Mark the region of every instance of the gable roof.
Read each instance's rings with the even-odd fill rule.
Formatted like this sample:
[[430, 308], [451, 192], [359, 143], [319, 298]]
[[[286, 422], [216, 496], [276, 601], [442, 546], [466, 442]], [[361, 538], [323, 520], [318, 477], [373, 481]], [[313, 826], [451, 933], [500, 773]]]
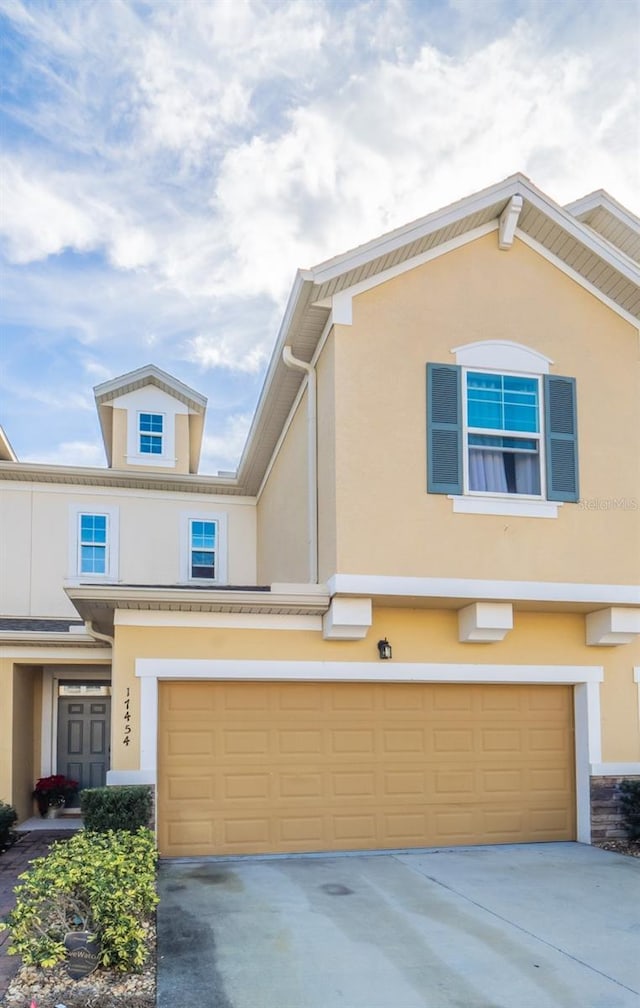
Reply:
[[[284, 425], [303, 380], [301, 372], [287, 368], [282, 359], [283, 348], [289, 345], [297, 358], [310, 362], [332, 317], [338, 295], [353, 288], [374, 285], [401, 269], [417, 266], [422, 258], [446, 252], [452, 244], [500, 228], [502, 215], [515, 208], [518, 235], [542, 254], [555, 261], [629, 321], [636, 324], [640, 313], [640, 269], [627, 252], [635, 247], [632, 240], [640, 242], [640, 221], [601, 191], [592, 210], [582, 201], [565, 209], [536, 188], [526, 176], [518, 173], [492, 186], [306, 270], [297, 272], [238, 471], [238, 480], [246, 494], [257, 494]], [[612, 229], [607, 235], [575, 214], [591, 214], [597, 207], [618, 221], [624, 247], [612, 241]]]
[[636, 263], [640, 264], [640, 219], [615, 200], [605, 190], [599, 189], [567, 205], [565, 209], [583, 223], [587, 225], [627, 255]]

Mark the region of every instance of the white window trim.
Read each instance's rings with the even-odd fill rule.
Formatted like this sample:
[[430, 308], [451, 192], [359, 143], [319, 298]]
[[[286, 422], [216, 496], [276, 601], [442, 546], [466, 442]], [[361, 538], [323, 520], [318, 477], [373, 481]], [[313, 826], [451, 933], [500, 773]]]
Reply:
[[[223, 585], [228, 583], [227, 578], [227, 514], [222, 512], [201, 512], [183, 511], [180, 516], [180, 579], [182, 583], [186, 583], [202, 585]], [[216, 570], [216, 577], [212, 579], [206, 578], [195, 578], [191, 576], [191, 521], [213, 521], [217, 523]]]
[[238, 681], [304, 681], [484, 683], [508, 684], [529, 683], [573, 685], [574, 693], [577, 841], [591, 843], [590, 768], [601, 764], [600, 685], [605, 676], [602, 666], [550, 666], [408, 663], [393, 662], [393, 670], [382, 669], [379, 662], [272, 661], [144, 658], [135, 660], [135, 674], [140, 680], [140, 767], [137, 773], [142, 773], [154, 784], [157, 780], [158, 709], [158, 684], [159, 680]]
[[[87, 506], [72, 505], [69, 512], [68, 555], [68, 574], [67, 583], [74, 585], [88, 582], [106, 582], [117, 581], [119, 576], [119, 508], [115, 506], [105, 507], [97, 503], [93, 506], [90, 502]], [[88, 573], [83, 573], [80, 568], [80, 515], [103, 515], [107, 517], [107, 532], [106, 569], [104, 574]]]
[[470, 492], [468, 496], [447, 495], [453, 502], [453, 509], [454, 513], [547, 518], [557, 518], [562, 502], [548, 501], [529, 498], [525, 495], [518, 495], [518, 500], [509, 495], [476, 494], [478, 492]]

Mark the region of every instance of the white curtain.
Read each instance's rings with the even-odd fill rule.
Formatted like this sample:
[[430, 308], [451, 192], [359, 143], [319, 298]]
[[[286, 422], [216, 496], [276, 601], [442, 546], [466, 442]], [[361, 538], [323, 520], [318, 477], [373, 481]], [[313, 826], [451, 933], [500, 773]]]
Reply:
[[508, 493], [508, 487], [504, 464], [504, 456], [502, 451], [495, 451], [475, 450], [471, 449], [469, 453], [469, 484], [470, 490]]
[[515, 455], [515, 470], [516, 492], [519, 493], [536, 495], [540, 493], [539, 472], [538, 455], [528, 454]]
[[469, 488], [473, 491], [501, 493], [516, 493], [536, 495], [540, 493], [538, 456], [534, 454], [516, 454], [512, 455], [515, 471], [515, 486], [509, 484], [505, 464], [507, 456], [506, 452], [469, 449]]

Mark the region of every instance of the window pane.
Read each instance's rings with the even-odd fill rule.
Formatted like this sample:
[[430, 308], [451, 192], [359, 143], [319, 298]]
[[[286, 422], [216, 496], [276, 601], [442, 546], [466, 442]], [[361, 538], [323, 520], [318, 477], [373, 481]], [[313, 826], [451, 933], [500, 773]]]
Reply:
[[107, 525], [107, 518], [103, 515], [96, 515], [82, 514], [80, 521], [80, 534], [82, 543], [99, 543], [106, 544], [107, 539], [106, 535]]
[[467, 375], [467, 419], [469, 428], [477, 428], [535, 432], [539, 432], [538, 379], [513, 376], [489, 375], [470, 371]]
[[106, 547], [102, 546], [83, 546], [81, 548], [81, 573], [103, 574], [106, 573]]
[[216, 523], [212, 521], [192, 521], [191, 526], [192, 547], [196, 549], [215, 549], [216, 527]]
[[163, 414], [140, 413], [140, 431], [144, 432], [163, 433]]
[[140, 434], [140, 453], [157, 454], [162, 454], [162, 438], [154, 435], [146, 434]]
[[196, 578], [204, 578], [211, 579], [215, 578], [215, 554], [212, 552], [202, 552], [193, 550], [191, 557], [191, 577]]

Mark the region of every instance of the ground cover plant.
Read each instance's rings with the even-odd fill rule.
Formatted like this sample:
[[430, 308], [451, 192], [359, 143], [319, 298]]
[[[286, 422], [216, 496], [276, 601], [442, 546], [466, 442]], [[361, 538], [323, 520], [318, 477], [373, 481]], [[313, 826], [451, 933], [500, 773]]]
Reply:
[[147, 953], [149, 924], [157, 902], [155, 887], [156, 850], [153, 834], [146, 827], [135, 831], [80, 832], [70, 839], [54, 844], [46, 857], [34, 859], [29, 870], [19, 877], [15, 906], [0, 929], [11, 928], [10, 954], [19, 954], [25, 964], [50, 968], [64, 961], [66, 956], [64, 937], [70, 931], [86, 931], [96, 934], [101, 945], [100, 965], [121, 972], [138, 972], [143, 969]]

